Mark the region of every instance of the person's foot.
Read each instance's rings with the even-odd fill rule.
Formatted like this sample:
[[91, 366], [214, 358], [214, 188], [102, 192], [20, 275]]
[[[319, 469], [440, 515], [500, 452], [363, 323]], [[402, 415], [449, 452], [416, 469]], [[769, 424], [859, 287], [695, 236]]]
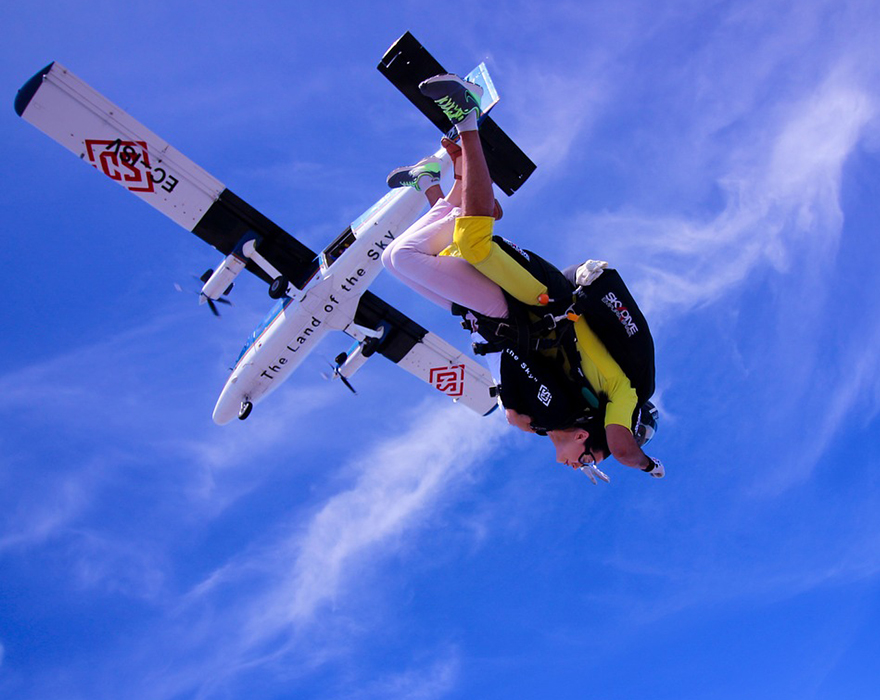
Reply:
[[445, 74], [432, 77], [422, 82], [419, 86], [421, 93], [433, 100], [441, 109], [450, 121], [459, 131], [477, 128], [477, 120], [481, 114], [480, 107], [480, 102], [483, 92], [482, 88], [478, 85], [451, 74]]
[[423, 192], [433, 185], [439, 184], [441, 171], [440, 158], [430, 156], [411, 166], [406, 166], [395, 169], [388, 175], [387, 183], [390, 188], [412, 187], [418, 191]]

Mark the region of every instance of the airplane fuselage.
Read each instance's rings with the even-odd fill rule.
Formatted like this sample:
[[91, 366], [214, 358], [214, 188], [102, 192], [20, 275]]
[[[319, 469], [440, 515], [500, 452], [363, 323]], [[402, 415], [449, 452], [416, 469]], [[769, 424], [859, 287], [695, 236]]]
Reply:
[[243, 403], [255, 404], [280, 385], [302, 362], [330, 330], [344, 330], [356, 338], [363, 336], [353, 323], [359, 299], [382, 269], [381, 257], [383, 252], [394, 239], [415, 221], [424, 206], [424, 197], [412, 188], [403, 188], [391, 192], [351, 226], [351, 230], [322, 253], [319, 273], [302, 289], [282, 299], [252, 336], [235, 366], [221, 393], [214, 410], [213, 420], [222, 425], [238, 416]]

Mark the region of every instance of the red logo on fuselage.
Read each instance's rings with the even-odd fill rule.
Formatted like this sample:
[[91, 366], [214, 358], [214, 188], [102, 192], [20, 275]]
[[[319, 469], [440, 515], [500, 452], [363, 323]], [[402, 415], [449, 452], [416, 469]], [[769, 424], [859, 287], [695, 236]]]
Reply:
[[88, 160], [111, 179], [120, 183], [132, 192], [143, 193], [154, 193], [154, 181], [151, 175], [151, 167], [147, 144], [143, 141], [124, 141], [117, 139], [112, 141], [108, 140], [85, 140]]
[[452, 397], [458, 397], [463, 395], [464, 387], [464, 374], [465, 364], [430, 369], [430, 383], [440, 391]]

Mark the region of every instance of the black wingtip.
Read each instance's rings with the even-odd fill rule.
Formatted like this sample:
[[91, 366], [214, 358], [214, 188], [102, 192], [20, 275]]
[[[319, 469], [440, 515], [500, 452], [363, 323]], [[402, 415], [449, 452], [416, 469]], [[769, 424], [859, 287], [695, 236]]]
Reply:
[[51, 63], [28, 80], [18, 92], [15, 99], [14, 105], [17, 115], [21, 117], [36, 92], [42, 83], [44, 78], [52, 68], [55, 62]]

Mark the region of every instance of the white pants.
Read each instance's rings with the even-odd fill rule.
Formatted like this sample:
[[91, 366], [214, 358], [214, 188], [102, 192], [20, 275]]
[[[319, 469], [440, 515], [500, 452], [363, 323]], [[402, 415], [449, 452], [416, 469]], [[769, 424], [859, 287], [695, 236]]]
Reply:
[[461, 213], [461, 209], [450, 204], [441, 198], [429, 211], [387, 247], [382, 256], [382, 261], [386, 269], [403, 282], [426, 298], [448, 310], [453, 302], [484, 315], [492, 317], [508, 317], [507, 303], [501, 288], [462, 258], [450, 256], [442, 256], [438, 254], [452, 243], [455, 220]]

